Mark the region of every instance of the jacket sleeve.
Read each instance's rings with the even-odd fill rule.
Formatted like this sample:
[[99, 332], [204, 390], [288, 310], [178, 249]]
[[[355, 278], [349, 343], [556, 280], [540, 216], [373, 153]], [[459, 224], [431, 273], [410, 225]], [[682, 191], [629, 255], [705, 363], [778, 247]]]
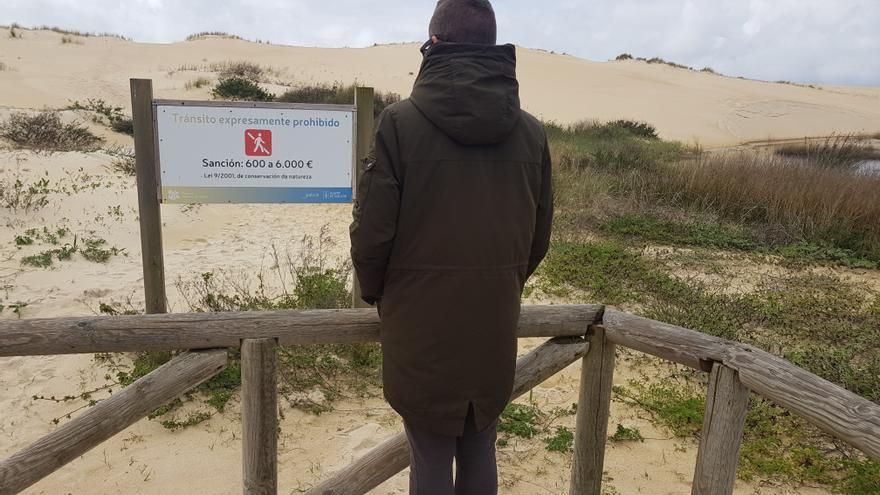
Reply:
[[362, 300], [373, 305], [383, 294], [384, 279], [396, 232], [401, 190], [398, 174], [399, 160], [396, 132], [393, 119], [386, 109], [379, 117], [372, 149], [365, 162], [364, 168], [359, 178], [353, 212], [353, 222], [350, 227], [351, 257], [361, 290]]
[[549, 248], [554, 209], [552, 167], [549, 145], [545, 137], [541, 171], [541, 180], [539, 201], [537, 207], [535, 232], [531, 248], [527, 272], [527, 278], [532, 275], [546, 255]]

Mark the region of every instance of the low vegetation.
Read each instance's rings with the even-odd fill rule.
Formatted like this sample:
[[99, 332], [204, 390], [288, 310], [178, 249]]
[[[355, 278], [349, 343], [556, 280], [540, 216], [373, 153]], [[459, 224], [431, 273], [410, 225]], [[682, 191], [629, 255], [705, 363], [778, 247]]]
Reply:
[[555, 226], [560, 238], [583, 237], [584, 233], [602, 230], [614, 217], [659, 219], [667, 225], [680, 224], [679, 233], [703, 229], [703, 237], [709, 231], [736, 230], [736, 236], [722, 241], [736, 243], [743, 249], [780, 250], [790, 255], [825, 252], [832, 256], [880, 262], [880, 196], [872, 192], [880, 189], [880, 177], [857, 175], [845, 166], [829, 166], [830, 161], [847, 161], [869, 152], [852, 138], [831, 141], [806, 156], [782, 156], [759, 152], [702, 153], [697, 149], [648, 137], [646, 133], [623, 127], [618, 123], [603, 124], [587, 123], [565, 128], [547, 124], [555, 161], [560, 212]]
[[[648, 317], [761, 347], [875, 402], [880, 402], [880, 299], [877, 287], [843, 277], [827, 266], [876, 271], [880, 257], [880, 179], [857, 175], [846, 165], [866, 148], [857, 138], [839, 138], [802, 150], [786, 150], [778, 154], [763, 152], [711, 153], [657, 139], [637, 125], [587, 123], [565, 128], [548, 124], [555, 166], [557, 213], [554, 244], [533, 285], [534, 292], [568, 300], [613, 304]], [[743, 479], [760, 478], [797, 485], [805, 483], [826, 485], [837, 493], [861, 495], [880, 492], [880, 464], [837, 442], [768, 401], [754, 398], [749, 413], [738, 475]], [[615, 399], [647, 411], [656, 423], [677, 437], [699, 436], [705, 399], [705, 376], [672, 366], [665, 376], [653, 375], [615, 388]], [[624, 428], [611, 436], [619, 440], [639, 438]], [[766, 275], [755, 266], [773, 266]]]
[[55, 111], [44, 111], [36, 114], [32, 114], [21, 112], [14, 113], [5, 121], [0, 124], [0, 137], [8, 140], [18, 146], [24, 148], [42, 151], [96, 151], [103, 140], [91, 132], [88, 128], [77, 122], [64, 123], [59, 113]]
[[644, 442], [644, 438], [639, 429], [626, 427], [621, 424], [617, 424], [615, 432], [609, 437], [610, 441], [615, 443], [632, 442]]
[[212, 64], [210, 67], [212, 71], [217, 72], [220, 80], [235, 79], [243, 79], [257, 83], [265, 80], [267, 76], [276, 73], [271, 68], [267, 68], [255, 63], [247, 61], [229, 61], [225, 62]]
[[0, 207], [8, 209], [14, 212], [22, 212], [26, 213], [43, 208], [49, 204], [48, 196], [51, 192], [48, 179], [44, 177], [32, 182], [22, 178], [19, 173], [11, 177], [0, 177]]
[[41, 231], [36, 229], [29, 229], [23, 234], [15, 237], [14, 242], [19, 248], [35, 245], [52, 246], [51, 248], [23, 257], [21, 261], [22, 265], [40, 268], [49, 268], [53, 266], [55, 261], [69, 261], [78, 253], [87, 261], [98, 263], [107, 263], [112, 257], [125, 254], [125, 250], [115, 247], [107, 247], [106, 240], [94, 237], [87, 237], [81, 238], [75, 234], [70, 242], [66, 242], [71, 233], [67, 228], [58, 228], [50, 231], [46, 226]]
[[[315, 84], [296, 87], [280, 95], [276, 100], [283, 102], [341, 104], [354, 104], [356, 84], [348, 84], [335, 83], [331, 84]], [[377, 116], [387, 107], [401, 100], [399, 94], [374, 91], [374, 112]]]
[[136, 176], [136, 157], [133, 149], [121, 149], [111, 152], [112, 158], [109, 167], [112, 171], [123, 175], [132, 177]]
[[272, 95], [260, 87], [259, 84], [248, 79], [236, 77], [221, 80], [214, 88], [212, 92], [215, 98], [228, 100], [251, 101], [271, 101], [274, 99]]
[[230, 39], [243, 40], [242, 37], [224, 32], [218, 31], [205, 31], [188, 35], [185, 40], [188, 41], [193, 41], [211, 38], [217, 38]]
[[[175, 285], [191, 311], [200, 312], [296, 309], [333, 309], [351, 307], [352, 296], [347, 287], [351, 270], [349, 263], [332, 263], [326, 257], [326, 248], [333, 242], [324, 229], [318, 237], [304, 237], [297, 256], [283, 255], [273, 248], [274, 267], [253, 277], [247, 274], [216, 271], [179, 279]], [[381, 351], [376, 344], [336, 344], [332, 345], [296, 346], [278, 348], [279, 393], [290, 406], [317, 414], [331, 410], [335, 401], [344, 397], [375, 394], [381, 379]], [[218, 412], [223, 411], [227, 403], [235, 397], [241, 382], [239, 350], [229, 353], [229, 366], [224, 372], [197, 388], [186, 400], [198, 400]], [[128, 358], [116, 355], [101, 355], [100, 359], [120, 384], [129, 384], [173, 358], [174, 353], [138, 353]], [[177, 409], [184, 403], [180, 401], [153, 413], [167, 428], [175, 429], [192, 425], [209, 418], [211, 414], [177, 417]], [[130, 304], [101, 303], [98, 310], [105, 314], [133, 314], [141, 311]], [[278, 287], [274, 290], [268, 288], [270, 282]]]
[[820, 166], [835, 168], [850, 168], [858, 162], [866, 160], [880, 160], [880, 151], [871, 147], [865, 139], [851, 135], [839, 135], [819, 140], [813, 140], [805, 139], [803, 144], [795, 144], [782, 146], [776, 149], [776, 154], [787, 157], [800, 158], [809, 163]]
[[107, 104], [103, 99], [89, 99], [84, 103], [76, 101], [67, 108], [69, 110], [84, 111], [93, 113], [93, 121], [110, 127], [113, 131], [131, 136], [134, 134], [133, 123], [133, 119], [122, 112], [122, 107], [118, 107]]
[[666, 173], [657, 177], [653, 188], [658, 200], [672, 207], [678, 207], [693, 211], [708, 211], [720, 218], [748, 226], [755, 231], [764, 231], [768, 242], [784, 245], [800, 243], [825, 243], [837, 248], [849, 250], [872, 261], [880, 261], [880, 194], [880, 176], [858, 176], [845, 167], [831, 167], [819, 162], [749, 153], [705, 155], [698, 160], [680, 163], [666, 168]]
[[[661, 64], [680, 69], [683, 69], [697, 72], [695, 68], [669, 61], [659, 57], [646, 58], [640, 57], [635, 57], [629, 53], [622, 53], [615, 58], [615, 61], [623, 61], [634, 60], [648, 63], [649, 64]], [[698, 71], [699, 72], [707, 73], [717, 75], [718, 73], [710, 67], [705, 67]]]
[[112, 33], [101, 33], [83, 32], [75, 30], [65, 29], [53, 26], [24, 27], [14, 22], [9, 28], [10, 30], [10, 37], [21, 37], [21, 31], [26, 30], [38, 31], [37, 30], [49, 31], [70, 37], [72, 36], [79, 37], [105, 37], [116, 38], [122, 40], [129, 40], [131, 39], [120, 35]]
[[211, 80], [205, 77], [199, 77], [195, 79], [190, 81], [185, 84], [185, 89], [190, 90], [196, 89], [200, 89], [211, 84]]
[[499, 419], [497, 428], [498, 436], [497, 445], [503, 448], [508, 446], [514, 438], [525, 439], [540, 438], [547, 450], [552, 452], [567, 453], [572, 450], [574, 435], [570, 428], [553, 424], [562, 418], [576, 415], [576, 405], [573, 404], [570, 408], [556, 408], [548, 412], [543, 410], [532, 402], [524, 403], [515, 402], [506, 406]]
[[[340, 83], [326, 84], [314, 84], [297, 86], [277, 96], [273, 95], [262, 88], [259, 83], [263, 76], [263, 69], [259, 66], [247, 63], [225, 65], [220, 74], [219, 81], [212, 91], [214, 97], [220, 99], [250, 101], [270, 101], [296, 103], [329, 104], [354, 104], [356, 84], [345, 85]], [[400, 96], [394, 93], [388, 93], [376, 91], [374, 95], [374, 113], [377, 117], [385, 108], [394, 103], [400, 101]]]

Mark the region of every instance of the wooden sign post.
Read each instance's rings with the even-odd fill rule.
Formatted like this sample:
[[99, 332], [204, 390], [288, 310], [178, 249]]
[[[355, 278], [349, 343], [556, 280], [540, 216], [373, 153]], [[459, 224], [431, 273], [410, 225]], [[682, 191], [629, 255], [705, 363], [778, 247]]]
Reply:
[[131, 90], [139, 213], [145, 296], [145, 310], [147, 314], [166, 313], [167, 309], [159, 191], [158, 182], [158, 163], [155, 146], [152, 81], [148, 79], [130, 79]]
[[[364, 162], [370, 151], [372, 145], [374, 129], [374, 90], [370, 87], [357, 87], [355, 93], [355, 105], [357, 109], [356, 134], [357, 138], [356, 145], [356, 159], [352, 176], [353, 184], [353, 191], [356, 198], [357, 192], [357, 182], [363, 170]], [[358, 308], [371, 307], [361, 299], [361, 293], [357, 275], [353, 271], [353, 307]]]

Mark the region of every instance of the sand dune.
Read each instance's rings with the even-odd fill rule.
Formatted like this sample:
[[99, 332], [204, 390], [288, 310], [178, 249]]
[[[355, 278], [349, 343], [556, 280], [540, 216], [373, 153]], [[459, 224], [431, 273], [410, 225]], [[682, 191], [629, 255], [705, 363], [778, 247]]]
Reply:
[[[655, 124], [665, 138], [696, 141], [708, 147], [736, 144], [752, 140], [880, 131], [880, 88], [837, 87], [814, 88], [739, 79], [637, 62], [592, 62], [568, 56], [520, 48], [518, 54], [523, 106], [545, 119], [566, 122], [588, 119], [634, 118]], [[20, 39], [0, 39], [0, 60], [14, 69], [0, 73], [0, 106], [33, 108], [64, 106], [73, 100], [100, 97], [120, 106], [129, 107], [128, 77], [152, 77], [157, 98], [187, 98], [206, 97], [209, 90], [187, 91], [184, 84], [201, 74], [212, 63], [234, 60], [246, 60], [277, 68], [276, 83], [356, 81], [407, 96], [421, 60], [417, 44], [388, 45], [362, 49], [324, 49], [274, 46], [227, 39], [211, 39], [169, 44], [139, 44], [111, 38], [77, 38], [78, 43], [61, 44], [58, 33], [29, 31]]]
[[[539, 51], [519, 49], [522, 98], [526, 108], [545, 119], [568, 122], [584, 119], [634, 118], [655, 124], [664, 137], [698, 142], [706, 146], [729, 146], [745, 141], [880, 130], [880, 88], [825, 87], [820, 89], [735, 79], [637, 62], [598, 63]], [[130, 77], [153, 78], [157, 98], [208, 99], [209, 89], [186, 90], [186, 83], [200, 76], [212, 76], [211, 63], [246, 60], [274, 68], [268, 87], [277, 92], [289, 83], [354, 81], [407, 95], [419, 66], [418, 45], [408, 44], [358, 49], [321, 49], [272, 46], [225, 39], [212, 39], [163, 45], [134, 43], [112, 38], [76, 38], [75, 43], [62, 44], [58, 33], [26, 30], [22, 39], [0, 38], [0, 61], [8, 68], [0, 73], [0, 119], [17, 109], [60, 108], [76, 100], [99, 98], [128, 109]], [[142, 281], [134, 179], [107, 172], [112, 158], [103, 152], [41, 154], [0, 148], [0, 177], [48, 178], [53, 187], [67, 189], [50, 194], [48, 207], [32, 212], [0, 210], [0, 295], [4, 301], [26, 301], [25, 318], [88, 314], [98, 301], [122, 300], [130, 296], [139, 304]], [[202, 493], [240, 493], [240, 427], [236, 403], [230, 410], [194, 428], [170, 433], [154, 421], [142, 421], [28, 490], [31, 494]], [[323, 225], [339, 244], [329, 251], [331, 257], [345, 258], [350, 207], [343, 205], [206, 205], [198, 207], [162, 206], [167, 279], [218, 269], [253, 271], [267, 265], [270, 245], [295, 251], [302, 234], [316, 235]], [[282, 404], [280, 475], [284, 493], [298, 493], [400, 429], [399, 420], [381, 399], [344, 400], [330, 413], [314, 417]], [[53, 429], [52, 419], [65, 416], [72, 405], [33, 400], [33, 396], [63, 396], [104, 384], [103, 370], [95, 366], [90, 355], [0, 359], [0, 457], [6, 457]], [[619, 493], [687, 494], [696, 451], [692, 441], [668, 440], [635, 411], [615, 403], [612, 421], [638, 426], [648, 439], [643, 445], [609, 447], [607, 469]], [[568, 458], [545, 451], [540, 442], [522, 441], [500, 450], [501, 476], [504, 494], [566, 493]], [[102, 265], [76, 258], [47, 269], [21, 267], [20, 258], [41, 250], [42, 246], [17, 247], [12, 239], [26, 228], [68, 228], [72, 234], [101, 237], [125, 252]], [[543, 408], [566, 407], [576, 400], [578, 369], [577, 364], [535, 390], [534, 398]], [[374, 491], [378, 494], [406, 493], [405, 472]], [[741, 484], [736, 493], [786, 493], [785, 489]], [[92, 124], [112, 144], [131, 146], [131, 140]], [[623, 362], [615, 379], [621, 383], [636, 373]], [[187, 310], [176, 291], [168, 288], [174, 310]], [[85, 120], [87, 116], [66, 112], [64, 118]], [[826, 493], [802, 487], [799, 494]], [[523, 352], [539, 342], [521, 342]], [[0, 317], [16, 318], [8, 309]]]

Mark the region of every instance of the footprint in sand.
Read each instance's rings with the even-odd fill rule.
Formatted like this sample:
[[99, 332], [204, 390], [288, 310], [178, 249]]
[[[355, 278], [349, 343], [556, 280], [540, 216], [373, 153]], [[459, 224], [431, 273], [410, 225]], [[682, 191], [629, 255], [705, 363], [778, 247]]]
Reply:
[[346, 451], [355, 454], [368, 450], [376, 446], [384, 437], [379, 433], [380, 425], [373, 423], [368, 423], [347, 433], [348, 441], [346, 447]]

